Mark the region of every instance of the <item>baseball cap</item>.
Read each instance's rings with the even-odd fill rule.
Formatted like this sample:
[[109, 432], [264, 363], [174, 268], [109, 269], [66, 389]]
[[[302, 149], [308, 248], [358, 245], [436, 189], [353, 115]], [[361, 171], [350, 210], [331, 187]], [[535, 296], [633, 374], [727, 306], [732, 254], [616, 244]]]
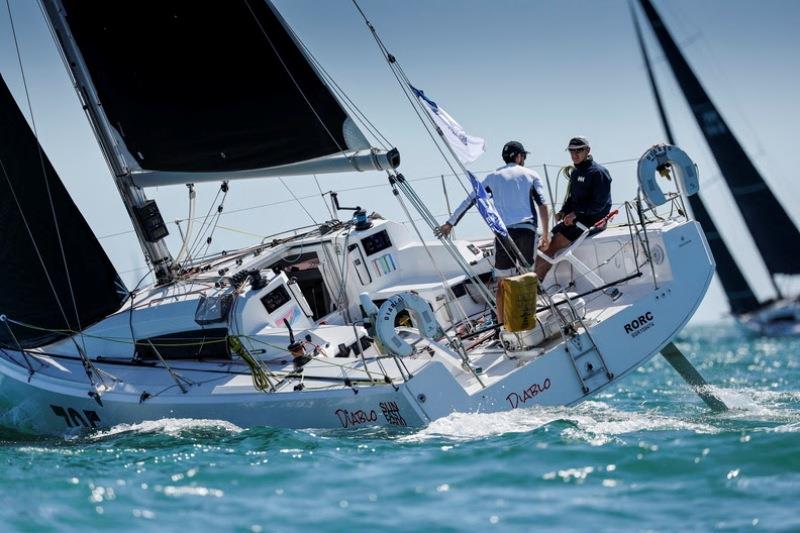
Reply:
[[504, 160], [509, 160], [514, 158], [518, 154], [529, 154], [530, 152], [526, 151], [521, 143], [517, 141], [509, 141], [504, 145], [502, 152], [502, 156]]
[[589, 148], [590, 144], [587, 138], [582, 136], [577, 136], [570, 139], [567, 149], [568, 150], [572, 149]]

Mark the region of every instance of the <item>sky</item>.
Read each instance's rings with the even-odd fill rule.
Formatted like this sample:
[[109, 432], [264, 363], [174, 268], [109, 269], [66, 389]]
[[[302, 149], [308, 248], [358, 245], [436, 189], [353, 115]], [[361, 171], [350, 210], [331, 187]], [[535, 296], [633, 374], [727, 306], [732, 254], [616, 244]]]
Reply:
[[[570, 162], [564, 148], [570, 136], [585, 135], [591, 140], [594, 158], [606, 164], [614, 178], [612, 193], [615, 203], [635, 197], [635, 162], [648, 147], [664, 139], [633, 28], [627, 0], [575, 0], [568, 2], [529, 0], [360, 0], [360, 4], [411, 80], [455, 117], [471, 134], [486, 138], [486, 153], [469, 168], [483, 173], [501, 165], [500, 150], [507, 140], [520, 140], [532, 153], [527, 163], [542, 174], [545, 163], [554, 184], [557, 168]], [[793, 151], [798, 140], [799, 94], [800, 3], [792, 0], [654, 0], [657, 9], [717, 107], [793, 219], [800, 223], [800, 190]], [[125, 281], [132, 288], [145, 273], [144, 262], [117, 192], [36, 2], [29, 0], [6, 0], [0, 4], [0, 71], [29, 120], [34, 122], [40, 142]], [[358, 106], [402, 154], [401, 170], [443, 222], [447, 209], [440, 176], [450, 172], [420, 124], [350, 0], [274, 0], [278, 8], [306, 46]], [[318, 176], [318, 184], [312, 177], [233, 181], [210, 251], [254, 244], [263, 236], [331, 218], [318, 190], [337, 190], [343, 205], [359, 205], [399, 221], [407, 220], [385, 184], [385, 175], [376, 172]], [[762, 299], [772, 295], [767, 273], [653, 37], [645, 23], [646, 40], [678, 144], [697, 162], [701, 175], [701, 194], [751, 284]], [[156, 199], [169, 226], [172, 253], [180, 247], [175, 221], [189, 215], [186, 187], [175, 186], [147, 190], [148, 196]], [[714, 321], [725, 315], [728, 307], [718, 282], [714, 282], [694, 321]], [[476, 214], [470, 214], [456, 227], [459, 238], [486, 237], [489, 233]], [[197, 213], [215, 208], [216, 183], [198, 186]], [[444, 176], [450, 202], [454, 207], [465, 194], [455, 177]], [[30, 99], [28, 107], [11, 25], [13, 21]], [[309, 197], [298, 207], [292, 196]], [[788, 279], [786, 288], [800, 289]]]

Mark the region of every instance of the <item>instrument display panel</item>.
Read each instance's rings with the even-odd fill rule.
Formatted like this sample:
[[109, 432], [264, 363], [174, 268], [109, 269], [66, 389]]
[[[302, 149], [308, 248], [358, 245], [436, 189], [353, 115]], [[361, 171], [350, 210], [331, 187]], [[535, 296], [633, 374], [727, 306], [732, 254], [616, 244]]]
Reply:
[[291, 299], [285, 287], [282, 285], [271, 291], [261, 298], [261, 301], [268, 313], [272, 313], [285, 304]]
[[392, 246], [392, 243], [386, 230], [383, 230], [360, 240], [367, 256], [375, 254]]

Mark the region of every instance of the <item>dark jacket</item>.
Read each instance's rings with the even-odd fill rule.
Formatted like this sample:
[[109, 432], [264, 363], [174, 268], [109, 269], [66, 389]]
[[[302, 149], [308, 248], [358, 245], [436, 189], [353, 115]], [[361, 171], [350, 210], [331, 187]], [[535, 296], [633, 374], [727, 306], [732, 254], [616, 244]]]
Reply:
[[608, 214], [612, 206], [610, 188], [612, 179], [607, 169], [597, 163], [590, 157], [575, 168], [570, 175], [570, 181], [567, 198], [561, 209], [561, 213], [566, 214], [575, 212], [578, 220], [586, 226], [593, 224]]

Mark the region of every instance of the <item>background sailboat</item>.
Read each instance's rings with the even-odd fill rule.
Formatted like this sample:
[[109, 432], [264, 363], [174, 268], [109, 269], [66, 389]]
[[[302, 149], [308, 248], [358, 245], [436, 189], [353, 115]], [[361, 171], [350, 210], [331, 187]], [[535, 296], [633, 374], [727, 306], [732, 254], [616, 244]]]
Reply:
[[[717, 262], [717, 269], [733, 314], [743, 325], [754, 332], [769, 335], [800, 334], [800, 306], [796, 298], [784, 298], [774, 276], [800, 274], [800, 261], [792, 251], [800, 242], [800, 232], [752, 162], [714, 105], [689, 66], [650, 0], [640, 0], [640, 4], [662, 48], [683, 93], [743, 216], [770, 275], [769, 279], [777, 295], [777, 299], [759, 303], [700, 197], [694, 196], [689, 198], [692, 211], [705, 230]], [[651, 86], [668, 141], [674, 144], [674, 138], [654, 76], [635, 12], [633, 18]]]

